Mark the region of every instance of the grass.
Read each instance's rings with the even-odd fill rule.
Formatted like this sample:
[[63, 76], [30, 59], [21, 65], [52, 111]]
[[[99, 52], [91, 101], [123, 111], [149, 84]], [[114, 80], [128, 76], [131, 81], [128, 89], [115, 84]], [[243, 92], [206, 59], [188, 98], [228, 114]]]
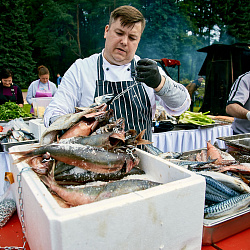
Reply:
[[27, 104], [26, 105], [25, 103], [23, 107], [26, 112], [30, 113], [31, 105]]

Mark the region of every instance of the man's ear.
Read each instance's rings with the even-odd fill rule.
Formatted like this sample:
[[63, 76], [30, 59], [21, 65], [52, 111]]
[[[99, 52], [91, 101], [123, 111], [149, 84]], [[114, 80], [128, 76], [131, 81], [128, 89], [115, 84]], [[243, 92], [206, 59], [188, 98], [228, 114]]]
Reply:
[[109, 29], [109, 25], [106, 25], [105, 27], [104, 38], [106, 38], [106, 35]]

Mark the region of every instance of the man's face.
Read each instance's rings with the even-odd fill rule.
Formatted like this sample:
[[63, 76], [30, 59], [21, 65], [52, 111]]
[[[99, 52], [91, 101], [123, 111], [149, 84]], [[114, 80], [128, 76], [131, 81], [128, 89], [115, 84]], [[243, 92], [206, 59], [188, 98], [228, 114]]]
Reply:
[[117, 65], [123, 65], [129, 63], [133, 58], [137, 49], [141, 36], [141, 22], [136, 23], [132, 26], [128, 26], [122, 27], [120, 21], [119, 17], [115, 22], [114, 21], [110, 27], [108, 24], [105, 28], [105, 32], [104, 37], [106, 39], [104, 52], [104, 56], [107, 61], [112, 64]]
[[200, 77], [202, 78], [198, 78], [198, 81], [201, 83], [202, 82], [204, 78]]
[[12, 77], [7, 77], [9, 78], [3, 78], [2, 81], [4, 87], [10, 87], [12, 84]]
[[45, 84], [46, 83], [48, 82], [49, 78], [49, 74], [44, 74], [46, 75], [40, 75], [39, 77], [41, 82]]

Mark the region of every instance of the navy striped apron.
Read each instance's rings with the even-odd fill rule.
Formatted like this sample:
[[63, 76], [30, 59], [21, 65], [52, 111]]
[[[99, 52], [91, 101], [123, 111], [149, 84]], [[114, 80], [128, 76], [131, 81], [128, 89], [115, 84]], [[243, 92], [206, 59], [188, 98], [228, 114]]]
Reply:
[[[133, 87], [127, 92], [118, 99], [111, 105], [107, 108], [114, 110], [114, 119], [116, 120], [121, 117], [125, 117], [125, 131], [131, 129], [135, 129], [139, 134], [142, 130], [146, 129], [145, 136], [144, 134], [143, 139], [151, 140], [152, 134], [151, 126], [152, 124], [151, 117], [152, 119], [152, 113], [150, 101], [147, 93], [143, 85], [140, 83]], [[130, 86], [135, 83], [134, 81], [130, 81], [112, 82], [104, 80], [103, 59], [102, 55], [100, 55], [97, 62], [98, 75], [98, 79], [96, 82], [96, 86], [95, 97], [101, 96], [107, 94], [112, 94], [117, 95]], [[131, 62], [131, 73], [132, 79], [135, 75], [135, 63], [134, 58]]]

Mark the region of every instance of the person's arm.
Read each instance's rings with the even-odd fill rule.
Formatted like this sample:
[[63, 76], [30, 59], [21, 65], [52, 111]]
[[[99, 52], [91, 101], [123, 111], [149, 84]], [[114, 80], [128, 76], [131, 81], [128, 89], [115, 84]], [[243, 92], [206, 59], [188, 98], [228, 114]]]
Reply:
[[231, 89], [227, 103], [226, 108], [226, 113], [234, 117], [241, 119], [246, 119], [250, 120], [250, 111], [245, 108], [245, 104], [249, 101], [250, 95], [250, 75], [248, 74], [243, 75], [245, 76], [241, 76], [237, 78], [237, 79], [232, 86]]
[[33, 103], [32, 105], [32, 101], [31, 99], [35, 97], [36, 92], [38, 84], [35, 83], [37, 82], [32, 82], [28, 88], [27, 93], [26, 100], [32, 107]]
[[155, 61], [148, 59], [142, 59], [137, 62], [136, 72], [137, 72], [136, 80], [144, 83], [148, 86], [154, 89], [156, 95], [160, 97], [167, 107], [171, 114], [179, 115], [185, 111], [189, 108], [191, 102], [189, 94], [185, 86], [181, 84], [176, 82], [169, 77], [163, 74], [161, 69], [157, 65]]
[[57, 90], [56, 84], [52, 82], [51, 83], [50, 81], [51, 85], [52, 90], [51, 88], [52, 94], [52, 96], [54, 96]]
[[246, 119], [250, 120], [250, 111], [246, 109], [237, 103], [233, 103], [226, 106], [226, 113], [234, 117], [242, 119]]

